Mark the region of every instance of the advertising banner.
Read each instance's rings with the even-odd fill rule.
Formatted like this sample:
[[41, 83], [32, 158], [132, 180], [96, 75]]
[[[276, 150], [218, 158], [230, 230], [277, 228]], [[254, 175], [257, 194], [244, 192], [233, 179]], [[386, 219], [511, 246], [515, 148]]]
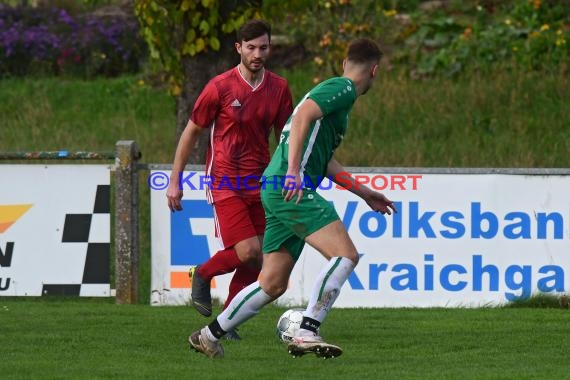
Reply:
[[110, 167], [106, 165], [0, 165], [0, 177], [2, 181], [0, 188], [0, 296], [32, 296], [53, 295], [110, 296]]
[[[399, 213], [389, 216], [371, 211], [365, 202], [348, 191], [340, 189], [326, 178], [319, 187], [319, 192], [333, 204], [360, 254], [360, 262], [344, 286], [334, 307], [472, 307], [501, 304], [538, 293], [560, 293], [568, 291], [570, 286], [570, 202], [567, 196], [570, 185], [570, 176], [558, 175], [462, 174], [403, 174], [353, 173], [361, 183], [385, 193], [396, 205]], [[152, 277], [153, 305], [189, 303], [189, 283], [187, 272], [189, 266], [202, 263], [219, 249], [214, 238], [213, 211], [205, 199], [204, 172], [185, 173], [183, 212], [171, 213], [168, 209], [164, 190], [151, 190], [152, 257], [153, 265]], [[291, 276], [289, 288], [277, 303], [285, 305], [304, 305], [309, 298], [313, 284], [325, 260], [307, 245]], [[212, 295], [224, 301], [230, 276], [216, 277]], [[164, 175], [164, 181], [168, 181], [169, 172], [152, 171], [149, 182], [152, 188], [152, 176]]]

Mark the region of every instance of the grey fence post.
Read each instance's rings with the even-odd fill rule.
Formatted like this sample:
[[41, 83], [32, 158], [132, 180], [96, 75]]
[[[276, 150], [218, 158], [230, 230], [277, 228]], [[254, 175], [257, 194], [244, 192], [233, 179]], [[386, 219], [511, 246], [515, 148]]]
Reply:
[[141, 156], [135, 141], [118, 141], [116, 145], [115, 180], [115, 270], [116, 304], [134, 304], [138, 302], [138, 294], [139, 280], [138, 276], [139, 262], [139, 255], [138, 230], [139, 226], [138, 211], [138, 188], [137, 161]]

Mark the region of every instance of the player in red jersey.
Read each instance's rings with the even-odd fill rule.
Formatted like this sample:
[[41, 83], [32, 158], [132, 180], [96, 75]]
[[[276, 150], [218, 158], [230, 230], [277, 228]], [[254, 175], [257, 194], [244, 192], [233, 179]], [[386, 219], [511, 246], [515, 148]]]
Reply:
[[[169, 187], [166, 194], [171, 211], [181, 210], [181, 199], [183, 195], [179, 180], [198, 137], [205, 129], [210, 128], [210, 142], [206, 159], [206, 173], [212, 180], [207, 192], [208, 201], [213, 204], [216, 234], [224, 249], [219, 251], [202, 265], [191, 268], [193, 306], [204, 316], [210, 316], [212, 312], [210, 285], [211, 279], [215, 276], [235, 271], [229, 287], [229, 294], [224, 309], [240, 290], [257, 280], [262, 264], [261, 246], [265, 223], [264, 211], [261, 203], [258, 180], [269, 162], [269, 138], [272, 128], [276, 140], [293, 109], [291, 92], [285, 79], [265, 69], [265, 62], [270, 52], [271, 26], [262, 20], [250, 20], [239, 29], [235, 46], [241, 58], [237, 66], [213, 78], [206, 86], [196, 101], [189, 121], [181, 136], [176, 150]], [[229, 337], [240, 339], [234, 331]]]

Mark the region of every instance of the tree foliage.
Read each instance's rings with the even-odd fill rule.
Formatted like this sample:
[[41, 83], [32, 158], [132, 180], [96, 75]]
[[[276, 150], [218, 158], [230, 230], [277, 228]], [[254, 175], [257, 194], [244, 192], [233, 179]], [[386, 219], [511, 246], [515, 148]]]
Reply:
[[389, 1], [367, 0], [293, 0], [285, 2], [277, 0], [264, 0], [264, 12], [275, 27], [277, 31], [287, 35], [295, 43], [302, 44], [312, 55], [315, 68], [314, 82], [318, 82], [331, 75], [341, 75], [342, 71], [341, 63], [345, 56], [347, 47], [351, 40], [361, 37], [372, 38], [381, 44], [390, 39], [392, 34], [396, 33], [398, 25], [393, 18], [397, 12], [392, 8]]
[[184, 79], [182, 63], [184, 57], [192, 57], [211, 51], [218, 52], [221, 47], [221, 35], [235, 32], [247, 19], [260, 17], [258, 1], [190, 0], [135, 0], [135, 11], [141, 26], [141, 32], [148, 44], [152, 58], [160, 61], [168, 76], [167, 80], [173, 95], [178, 96], [182, 90]]

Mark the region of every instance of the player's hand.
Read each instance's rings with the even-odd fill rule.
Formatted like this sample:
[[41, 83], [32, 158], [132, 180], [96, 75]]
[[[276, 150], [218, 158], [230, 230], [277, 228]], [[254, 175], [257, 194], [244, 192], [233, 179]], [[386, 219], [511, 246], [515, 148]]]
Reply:
[[181, 200], [183, 196], [183, 191], [179, 188], [178, 184], [174, 184], [171, 180], [167, 190], [166, 195], [168, 203], [168, 206], [171, 212], [178, 211], [182, 211]]
[[300, 175], [297, 171], [297, 173], [287, 172], [283, 186], [282, 193], [284, 196], [284, 200], [287, 202], [294, 198], [296, 196], [297, 198], [295, 202], [297, 205], [302, 200], [303, 191], [301, 187], [302, 183]]
[[396, 213], [398, 212], [392, 201], [387, 198], [384, 194], [377, 192], [373, 192], [367, 197], [366, 202], [370, 207], [373, 210], [382, 214], [387, 214], [391, 216], [392, 212]]

